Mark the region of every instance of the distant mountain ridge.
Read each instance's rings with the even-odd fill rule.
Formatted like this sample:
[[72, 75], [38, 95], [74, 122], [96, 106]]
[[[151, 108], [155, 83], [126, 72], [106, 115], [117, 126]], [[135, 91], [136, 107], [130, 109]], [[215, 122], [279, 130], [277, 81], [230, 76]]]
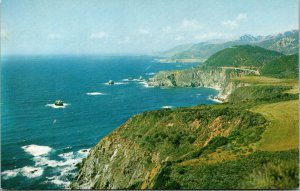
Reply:
[[298, 30], [293, 30], [282, 33], [274, 35], [262, 36], [253, 36], [249, 34], [243, 35], [237, 40], [230, 41], [222, 43], [204, 42], [193, 44], [180, 45], [162, 53], [164, 57], [165, 56], [174, 59], [187, 59], [191, 58], [206, 59], [215, 53], [226, 48], [233, 47], [231, 46], [250, 44], [256, 45], [267, 49], [274, 50], [287, 55], [298, 53], [298, 48], [299, 40], [298, 36], [299, 32]]

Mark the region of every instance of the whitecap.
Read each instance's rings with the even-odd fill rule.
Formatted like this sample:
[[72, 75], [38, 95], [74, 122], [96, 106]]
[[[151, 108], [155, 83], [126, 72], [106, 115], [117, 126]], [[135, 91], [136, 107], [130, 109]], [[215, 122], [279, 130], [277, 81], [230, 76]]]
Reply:
[[86, 93], [86, 95], [95, 96], [100, 95], [104, 95], [104, 93], [98, 92], [88, 92], [90, 93]]
[[54, 104], [46, 104], [46, 106], [51, 107], [57, 109], [61, 108], [65, 108], [71, 104], [66, 103], [65, 102], [63, 106], [58, 106]]
[[1, 173], [4, 176], [2, 177], [6, 179], [10, 178], [15, 177], [18, 175], [22, 175], [28, 178], [35, 178], [41, 176], [43, 174], [44, 170], [43, 168], [39, 167], [24, 166], [24, 167], [12, 170], [8, 170]]
[[20, 171], [20, 169], [15, 169], [13, 170], [8, 170], [4, 171], [1, 173], [4, 179], [6, 179], [17, 176]]
[[91, 149], [82, 149], [78, 151], [78, 155], [79, 154], [85, 158], [85, 156], [86, 158], [88, 154], [90, 150]]
[[169, 109], [175, 107], [173, 106], [163, 106], [160, 108]]
[[154, 86], [149, 86], [149, 84], [145, 81], [141, 81], [143, 82], [139, 82], [139, 84], [146, 88], [154, 88]]
[[51, 184], [59, 185], [65, 188], [66, 189], [68, 189], [70, 184], [70, 181], [68, 181], [64, 179], [60, 176], [55, 176], [51, 177], [48, 177], [46, 183], [53, 183]]
[[21, 147], [24, 151], [34, 156], [38, 156], [48, 154], [50, 151], [51, 153], [52, 148], [47, 146], [42, 146], [31, 144], [33, 145], [29, 145]]
[[151, 72], [149, 73], [144, 74], [150, 76], [152, 75], [155, 75], [157, 73]]
[[102, 83], [105, 85], [113, 86], [114, 85], [125, 85], [129, 83], [126, 82], [114, 82], [114, 84]]
[[125, 85], [129, 83], [123, 82], [115, 82], [114, 85]]
[[81, 162], [83, 158], [87, 157], [88, 153], [89, 153], [90, 149], [82, 149], [75, 152], [67, 152], [57, 155], [62, 159], [58, 160], [53, 160], [49, 159], [47, 154], [53, 150], [52, 148], [47, 146], [32, 145], [28, 145], [22, 147], [26, 152], [34, 156], [33, 161], [35, 162], [34, 166], [26, 166], [12, 170], [7, 170], [1, 173], [3, 178], [6, 179], [18, 176], [19, 175], [29, 178], [35, 178], [40, 176], [44, 174], [44, 169], [50, 167], [55, 169], [59, 174], [58, 176], [48, 177], [47, 178], [46, 182], [52, 183], [63, 187], [67, 189], [70, 184], [69, 180], [70, 176], [75, 177], [76, 173], [76, 165]]
[[40, 167], [36, 167], [26, 166], [22, 168], [21, 169], [21, 173], [22, 175], [27, 177], [29, 178], [33, 178], [38, 177], [42, 175], [44, 171], [44, 169]]

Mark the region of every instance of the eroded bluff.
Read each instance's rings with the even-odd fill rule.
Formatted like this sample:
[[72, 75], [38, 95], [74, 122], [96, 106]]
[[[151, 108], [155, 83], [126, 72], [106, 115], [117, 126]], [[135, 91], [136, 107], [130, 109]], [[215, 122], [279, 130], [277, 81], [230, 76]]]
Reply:
[[[252, 143], [260, 139], [260, 135], [264, 130], [266, 121], [261, 115], [252, 113], [248, 111], [232, 108], [225, 105], [216, 105], [212, 106], [199, 106], [188, 108], [166, 109], [142, 113], [131, 118], [127, 122], [100, 141], [90, 152], [87, 158], [81, 163], [79, 173], [70, 188], [75, 189], [165, 189], [188, 188], [188, 184], [184, 186], [185, 180], [190, 173], [182, 174], [182, 178], [176, 175], [171, 169], [180, 166], [185, 166], [194, 168], [203, 167], [203, 162], [209, 164], [208, 156], [213, 153], [231, 152], [231, 149], [238, 148], [241, 141], [246, 149]], [[198, 184], [197, 188], [204, 187]], [[199, 162], [195, 166], [195, 160]], [[237, 156], [232, 154], [233, 159]]]
[[246, 85], [244, 84], [235, 82], [230, 79], [237, 77], [239, 77], [251, 74], [257, 74], [253, 70], [249, 70], [240, 68], [228, 67], [199, 67], [197, 68], [188, 69], [177, 71], [162, 71], [157, 74], [152, 78], [149, 79], [148, 84], [149, 86], [172, 87], [204, 87], [213, 88], [219, 90], [218, 99], [222, 100], [222, 101], [226, 100], [229, 95], [237, 88]]

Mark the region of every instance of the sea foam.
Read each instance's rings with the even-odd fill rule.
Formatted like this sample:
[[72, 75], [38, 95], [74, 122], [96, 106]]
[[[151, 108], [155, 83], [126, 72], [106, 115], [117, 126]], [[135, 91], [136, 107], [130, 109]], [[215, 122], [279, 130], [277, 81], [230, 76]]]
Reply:
[[86, 93], [86, 95], [95, 96], [100, 95], [104, 95], [104, 93], [98, 92], [88, 92], [90, 93]]
[[65, 108], [71, 104], [65, 103], [64, 102], [63, 106], [58, 106], [54, 104], [46, 104], [46, 106], [51, 107], [56, 109]]
[[154, 88], [154, 86], [149, 86], [147, 82], [145, 81], [141, 81], [143, 82], [139, 82], [139, 84], [146, 88]]
[[163, 106], [160, 108], [169, 109], [175, 107], [173, 106]]
[[[54, 184], [62, 186], [65, 188], [69, 188], [69, 184], [70, 184], [69, 180], [70, 176], [74, 177], [76, 174], [75, 172], [76, 168], [76, 164], [82, 161], [83, 158], [87, 157], [88, 153], [89, 153], [90, 149], [82, 149], [75, 152], [72, 151], [70, 152], [61, 153], [57, 155], [56, 153], [57, 151], [50, 147], [37, 145], [31, 144], [33, 145], [29, 145], [21, 147], [23, 150], [33, 156], [34, 166], [24, 166], [24, 167], [11, 170], [6, 170], [1, 173], [3, 178], [6, 179], [12, 178], [18, 176], [23, 176], [29, 178], [34, 178], [39, 177], [43, 175], [45, 169], [53, 168], [57, 174], [51, 177], [46, 177], [46, 180], [43, 182], [48, 182]], [[49, 159], [49, 154], [55, 154], [61, 158], [61, 160], [55, 160]]]
[[42, 146], [31, 144], [33, 145], [29, 145], [21, 147], [24, 151], [34, 156], [38, 156], [48, 154], [50, 151], [51, 153], [52, 148], [47, 146]]
[[146, 73], [146, 75], [151, 76], [151, 75], [155, 75], [157, 73], [151, 72], [150, 73]]
[[44, 169], [40, 167], [24, 166], [24, 167], [12, 170], [9, 170], [2, 172], [3, 178], [6, 179], [14, 177], [18, 175], [22, 175], [28, 178], [34, 178], [38, 177], [42, 175], [44, 171]]

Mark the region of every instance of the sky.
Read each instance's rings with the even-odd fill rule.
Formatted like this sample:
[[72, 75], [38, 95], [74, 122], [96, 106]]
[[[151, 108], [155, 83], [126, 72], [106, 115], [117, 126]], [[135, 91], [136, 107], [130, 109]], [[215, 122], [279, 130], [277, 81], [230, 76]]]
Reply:
[[244, 34], [259, 35], [265, 35], [274, 34], [298, 28], [298, 0], [2, 0], [1, 5], [1, 54], [119, 54], [145, 54], [163, 51], [180, 44], [197, 43], [215, 39], [235, 39]]

